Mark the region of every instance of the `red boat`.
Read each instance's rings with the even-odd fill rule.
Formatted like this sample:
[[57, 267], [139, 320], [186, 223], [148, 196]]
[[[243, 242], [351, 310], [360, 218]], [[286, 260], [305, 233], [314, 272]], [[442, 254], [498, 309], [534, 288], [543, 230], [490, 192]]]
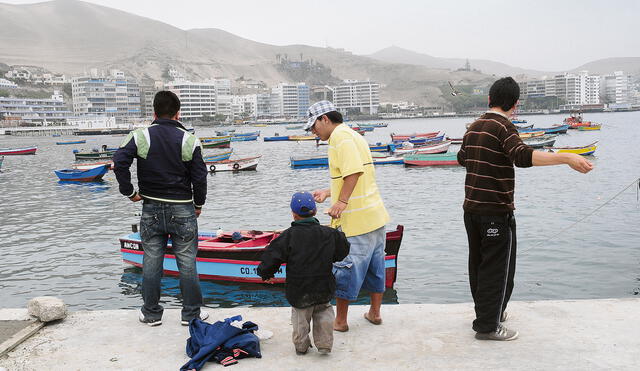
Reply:
[[395, 135], [397, 134], [391, 134], [391, 137], [392, 141], [404, 141], [408, 140], [412, 138], [433, 138], [437, 136], [438, 136], [439, 132], [432, 132], [428, 133], [419, 133], [404, 135], [406, 134]]
[[12, 149], [14, 148], [0, 148], [0, 155], [34, 155], [36, 152], [37, 148], [38, 147], [34, 146], [32, 147], [18, 148]]
[[[257, 267], [260, 263], [262, 253], [271, 241], [278, 236], [278, 232], [242, 231], [239, 236], [229, 233], [218, 234], [214, 233], [200, 232], [198, 239], [198, 249], [196, 259], [198, 274], [201, 279], [238, 282], [259, 283], [263, 282], [257, 274]], [[394, 231], [387, 232], [386, 238], [385, 257], [386, 287], [393, 287], [397, 277], [397, 257], [405, 227], [398, 225]], [[139, 233], [135, 232], [120, 238], [121, 251], [124, 262], [142, 268], [144, 253]], [[177, 263], [169, 240], [163, 262], [164, 273], [170, 275], [178, 275]], [[286, 264], [283, 264], [280, 269], [275, 275], [275, 283], [284, 283], [286, 275]]]
[[569, 129], [577, 129], [580, 127], [589, 127], [593, 124], [589, 121], [583, 121], [582, 116], [580, 112], [572, 112], [570, 116], [570, 117], [564, 119], [564, 124], [569, 125]]

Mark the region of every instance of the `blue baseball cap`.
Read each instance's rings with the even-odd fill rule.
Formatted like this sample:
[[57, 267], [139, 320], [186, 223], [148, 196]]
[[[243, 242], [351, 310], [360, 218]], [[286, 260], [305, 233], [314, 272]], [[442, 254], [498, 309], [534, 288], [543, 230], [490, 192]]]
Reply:
[[314, 198], [312, 194], [308, 192], [296, 192], [292, 197], [290, 205], [293, 212], [298, 215], [303, 216], [311, 216], [316, 209], [316, 204]]

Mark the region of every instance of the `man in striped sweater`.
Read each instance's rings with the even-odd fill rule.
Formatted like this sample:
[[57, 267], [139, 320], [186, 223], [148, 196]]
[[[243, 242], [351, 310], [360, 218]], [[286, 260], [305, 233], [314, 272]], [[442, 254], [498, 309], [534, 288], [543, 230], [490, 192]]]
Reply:
[[462, 145], [458, 155], [458, 161], [467, 171], [465, 183], [464, 220], [469, 242], [469, 258], [468, 263], [470, 287], [475, 306], [476, 318], [473, 322], [476, 338], [482, 340], [515, 340], [519, 333], [501, 324], [508, 318], [505, 310], [512, 291], [516, 257], [516, 228], [514, 214], [514, 193], [515, 177], [514, 166], [525, 167], [566, 164], [578, 172], [588, 173], [594, 166], [580, 155], [566, 153], [551, 153], [534, 150], [522, 142], [515, 127], [510, 120], [519, 98], [520, 87], [510, 76], [497, 80], [492, 86], [489, 93], [489, 110], [471, 125], [464, 136]]

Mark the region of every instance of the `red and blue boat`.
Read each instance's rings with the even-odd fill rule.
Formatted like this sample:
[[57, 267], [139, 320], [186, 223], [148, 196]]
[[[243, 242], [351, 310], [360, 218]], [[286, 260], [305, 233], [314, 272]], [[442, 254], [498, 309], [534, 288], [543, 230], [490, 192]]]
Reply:
[[99, 181], [108, 172], [109, 166], [107, 165], [103, 165], [85, 170], [72, 169], [56, 170], [54, 171], [60, 180], [61, 181], [86, 182]]
[[17, 148], [0, 148], [0, 156], [9, 155], [34, 155], [37, 149], [36, 145], [31, 147]]
[[[221, 234], [201, 232], [198, 238], [198, 249], [196, 257], [197, 269], [200, 279], [207, 280], [259, 283], [263, 282], [256, 272], [261, 260], [261, 255], [270, 242], [278, 236], [278, 232], [248, 231], [240, 232], [241, 238], [234, 240], [234, 233], [221, 233]], [[404, 227], [399, 224], [394, 231], [388, 231], [386, 236], [385, 257], [386, 287], [393, 287], [397, 277], [397, 258], [403, 235]], [[139, 267], [143, 267], [143, 258], [144, 252], [139, 233], [135, 232], [119, 238], [123, 262]], [[164, 273], [168, 275], [177, 275], [179, 274], [170, 239], [165, 252], [163, 266]], [[275, 283], [281, 284], [285, 282], [286, 272], [286, 264], [283, 264], [275, 276]]]
[[86, 143], [86, 140], [76, 140], [74, 141], [66, 141], [56, 142], [56, 145], [67, 145], [78, 144], [82, 144]]

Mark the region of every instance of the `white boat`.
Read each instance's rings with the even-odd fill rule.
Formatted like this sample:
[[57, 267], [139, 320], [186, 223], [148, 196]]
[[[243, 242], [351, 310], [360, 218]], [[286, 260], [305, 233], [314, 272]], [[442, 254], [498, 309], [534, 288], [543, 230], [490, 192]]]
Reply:
[[112, 161], [102, 161], [100, 162], [92, 162], [76, 163], [72, 164], [72, 168], [76, 170], [88, 170], [96, 168], [107, 164], [107, 168], [110, 169], [114, 166]]
[[256, 156], [254, 157], [245, 158], [237, 159], [230, 159], [222, 161], [210, 162], [205, 162], [210, 172], [232, 171], [256, 170], [259, 160], [262, 156]]
[[394, 155], [415, 154], [434, 154], [443, 153], [447, 152], [449, 148], [453, 141], [445, 141], [440, 143], [428, 146], [424, 146], [420, 147], [416, 146], [412, 148], [397, 148], [393, 151]]

